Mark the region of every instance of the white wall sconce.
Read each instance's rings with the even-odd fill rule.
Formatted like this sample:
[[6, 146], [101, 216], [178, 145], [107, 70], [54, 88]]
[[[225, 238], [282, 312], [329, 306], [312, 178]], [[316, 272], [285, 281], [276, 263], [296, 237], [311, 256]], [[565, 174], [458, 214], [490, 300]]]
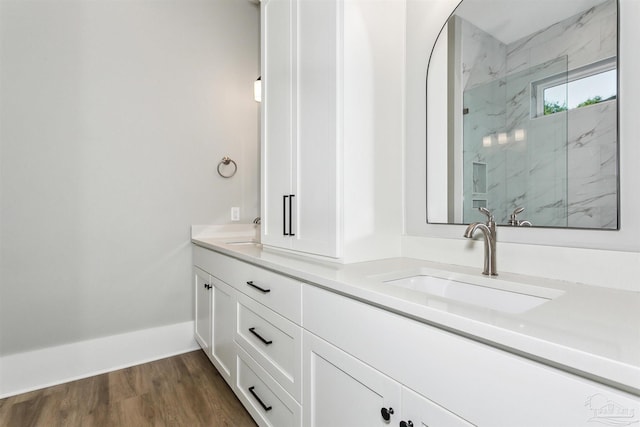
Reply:
[[261, 102], [262, 98], [262, 88], [261, 75], [258, 79], [254, 81], [254, 98], [256, 102]]

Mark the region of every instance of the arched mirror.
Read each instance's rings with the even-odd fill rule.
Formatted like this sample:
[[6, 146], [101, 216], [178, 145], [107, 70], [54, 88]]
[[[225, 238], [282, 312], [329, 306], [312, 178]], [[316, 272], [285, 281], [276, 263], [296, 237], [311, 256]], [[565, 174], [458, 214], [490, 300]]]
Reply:
[[493, 212], [499, 225], [617, 230], [619, 225], [618, 92], [618, 5], [616, 0], [567, 0], [563, 1], [513, 0], [462, 0], [440, 33], [430, 58], [427, 76], [427, 219], [429, 223], [464, 224], [485, 219], [477, 209], [484, 206]]

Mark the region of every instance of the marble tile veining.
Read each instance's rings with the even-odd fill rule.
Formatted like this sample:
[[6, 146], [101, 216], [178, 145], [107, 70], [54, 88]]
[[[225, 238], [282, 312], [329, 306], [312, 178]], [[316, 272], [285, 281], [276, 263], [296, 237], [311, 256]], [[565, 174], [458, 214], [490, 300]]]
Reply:
[[617, 104], [615, 100], [547, 116], [537, 117], [531, 84], [613, 56], [617, 55], [617, 8], [615, 0], [609, 1], [514, 42], [507, 46], [463, 19], [457, 18], [462, 31], [466, 36], [463, 49], [464, 106], [470, 109], [464, 117], [464, 176], [471, 176], [473, 162], [484, 162], [487, 173], [486, 193], [473, 192], [473, 181], [463, 183], [465, 198], [463, 217], [465, 222], [481, 220], [467, 199], [484, 199], [499, 222], [506, 222], [510, 213], [518, 206], [525, 206], [525, 218], [538, 225], [605, 228], [617, 228]]

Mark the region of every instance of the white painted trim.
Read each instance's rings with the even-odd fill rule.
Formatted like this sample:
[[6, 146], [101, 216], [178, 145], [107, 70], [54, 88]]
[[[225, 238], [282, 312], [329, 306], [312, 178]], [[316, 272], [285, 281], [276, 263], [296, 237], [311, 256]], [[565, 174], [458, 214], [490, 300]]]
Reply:
[[158, 327], [52, 347], [0, 357], [0, 399], [10, 396], [83, 378], [148, 362], [195, 350], [200, 348], [194, 339], [194, 321]]

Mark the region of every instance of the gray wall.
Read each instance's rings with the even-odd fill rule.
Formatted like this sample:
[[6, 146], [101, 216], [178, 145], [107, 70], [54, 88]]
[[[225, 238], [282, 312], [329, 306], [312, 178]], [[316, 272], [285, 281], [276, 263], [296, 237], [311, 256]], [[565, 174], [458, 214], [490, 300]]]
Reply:
[[[228, 223], [230, 206], [239, 206], [244, 223], [259, 215], [259, 107], [252, 97], [252, 83], [259, 73], [259, 7], [245, 0], [0, 1], [0, 355], [192, 320], [193, 313], [190, 273], [190, 224]], [[239, 170], [234, 179], [224, 180], [215, 173], [217, 163], [226, 154], [238, 162]]]

